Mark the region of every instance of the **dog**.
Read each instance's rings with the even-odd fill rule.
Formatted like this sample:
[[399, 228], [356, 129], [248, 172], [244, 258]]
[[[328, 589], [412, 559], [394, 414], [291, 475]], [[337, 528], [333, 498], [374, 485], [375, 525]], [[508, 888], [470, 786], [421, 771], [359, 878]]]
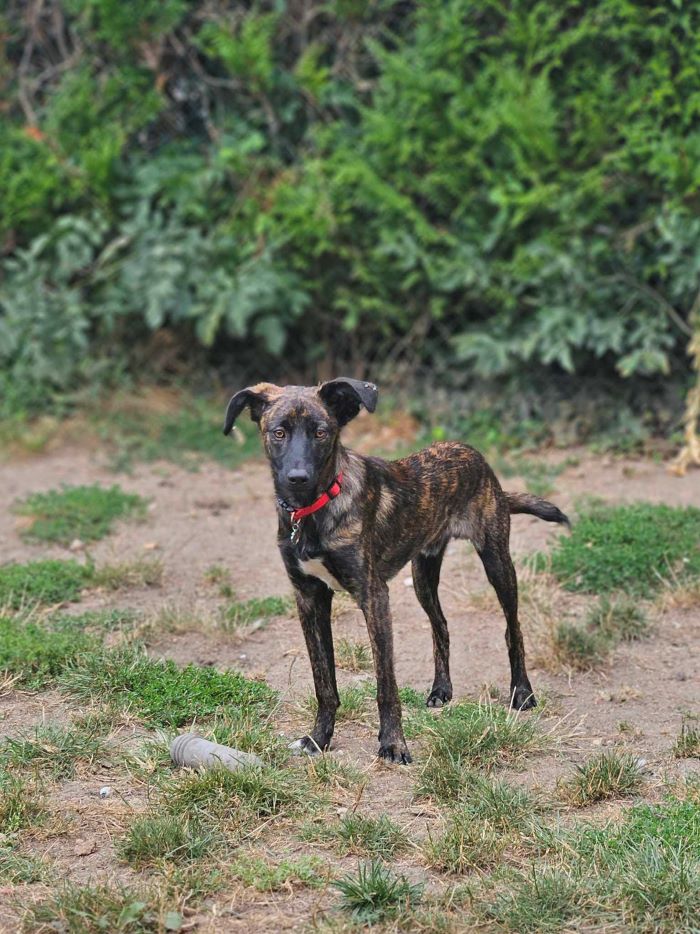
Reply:
[[472, 541], [503, 609], [511, 674], [511, 705], [520, 710], [537, 705], [527, 673], [518, 613], [516, 573], [509, 552], [510, 515], [524, 513], [569, 526], [567, 516], [553, 504], [530, 494], [505, 492], [483, 456], [475, 449], [459, 442], [439, 442], [395, 462], [364, 456], [343, 447], [339, 432], [362, 408], [374, 413], [379, 393], [375, 383], [338, 377], [313, 388], [262, 383], [240, 390], [229, 400], [223, 432], [228, 435], [245, 407], [258, 425], [271, 470], [278, 504], [278, 546], [294, 592], [313, 673], [318, 710], [312, 731], [291, 745], [297, 751], [316, 752], [330, 747], [339, 700], [336, 680], [331, 619], [332, 592], [343, 589], [351, 595], [364, 613], [375, 665], [380, 728], [378, 756], [390, 762], [406, 764], [412, 761], [402, 729], [401, 705], [394, 671], [392, 626], [387, 582], [410, 560], [416, 596], [431, 622], [434, 660], [434, 681], [426, 705], [437, 708], [452, 700], [448, 627], [437, 596], [440, 571], [446, 546], [453, 537]]

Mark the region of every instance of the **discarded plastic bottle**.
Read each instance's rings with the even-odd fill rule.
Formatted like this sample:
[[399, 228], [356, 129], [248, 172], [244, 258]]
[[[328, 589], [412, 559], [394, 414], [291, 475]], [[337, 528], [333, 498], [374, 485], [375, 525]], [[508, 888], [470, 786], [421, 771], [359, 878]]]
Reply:
[[220, 766], [232, 771], [251, 766], [259, 766], [263, 764], [257, 756], [209, 741], [196, 734], [186, 733], [175, 738], [170, 746], [171, 759], [176, 765], [193, 768], [214, 768]]

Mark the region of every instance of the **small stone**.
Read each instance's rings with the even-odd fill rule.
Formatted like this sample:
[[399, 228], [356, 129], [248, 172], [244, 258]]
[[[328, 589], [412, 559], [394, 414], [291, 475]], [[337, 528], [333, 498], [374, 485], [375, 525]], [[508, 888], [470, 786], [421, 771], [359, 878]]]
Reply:
[[95, 852], [97, 848], [96, 841], [92, 838], [82, 838], [77, 840], [72, 853], [76, 856], [86, 856]]
[[148, 551], [156, 550], [161, 546], [156, 542], [148, 542], [143, 544], [143, 550]]
[[77, 538], [71, 542], [69, 546], [69, 550], [73, 552], [77, 552], [83, 550], [85, 546], [83, 541]]
[[109, 786], [104, 786], [100, 789], [99, 794], [100, 798], [104, 799], [108, 797], [112, 794], [112, 788]]

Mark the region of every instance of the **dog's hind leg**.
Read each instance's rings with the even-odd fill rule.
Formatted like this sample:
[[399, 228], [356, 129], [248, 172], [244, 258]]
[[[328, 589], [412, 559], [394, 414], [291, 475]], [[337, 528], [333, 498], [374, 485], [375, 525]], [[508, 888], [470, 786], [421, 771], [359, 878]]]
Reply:
[[485, 569], [489, 581], [495, 589], [506, 619], [506, 643], [508, 648], [511, 671], [511, 706], [516, 709], [527, 709], [536, 706], [536, 700], [527, 675], [523, 639], [518, 617], [518, 598], [516, 573], [511, 558], [508, 544], [509, 532], [509, 520], [490, 524], [485, 533], [483, 545], [477, 549]]
[[438, 597], [438, 588], [441, 566], [445, 550], [445, 546], [435, 554], [419, 554], [412, 562], [412, 571], [415, 592], [420, 603], [431, 623], [435, 672], [433, 685], [427, 700], [427, 707], [440, 707], [452, 699], [452, 687], [449, 670], [449, 638], [448, 627]]

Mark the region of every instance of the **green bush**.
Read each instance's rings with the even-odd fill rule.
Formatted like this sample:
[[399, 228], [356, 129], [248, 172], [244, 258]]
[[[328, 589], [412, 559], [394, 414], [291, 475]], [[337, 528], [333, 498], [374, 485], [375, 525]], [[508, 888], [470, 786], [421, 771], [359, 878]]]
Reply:
[[648, 376], [667, 374], [678, 364], [698, 280], [700, 137], [694, 115], [698, 92], [700, 7], [684, 1], [652, 7], [607, 0], [495, 4], [490, 0], [451, 0], [411, 5], [312, 2], [302, 22], [291, 4], [69, 0], [59, 16], [42, 22], [42, 42], [25, 55], [34, 28], [31, 6], [12, 2], [4, 13], [6, 106], [0, 140], [0, 275], [0, 351], [5, 405], [41, 409], [47, 397], [143, 364], [143, 346], [153, 330], [172, 329], [188, 349], [195, 343], [248, 366], [313, 370], [320, 360], [335, 369], [397, 360], [442, 367], [461, 382], [537, 371]]

